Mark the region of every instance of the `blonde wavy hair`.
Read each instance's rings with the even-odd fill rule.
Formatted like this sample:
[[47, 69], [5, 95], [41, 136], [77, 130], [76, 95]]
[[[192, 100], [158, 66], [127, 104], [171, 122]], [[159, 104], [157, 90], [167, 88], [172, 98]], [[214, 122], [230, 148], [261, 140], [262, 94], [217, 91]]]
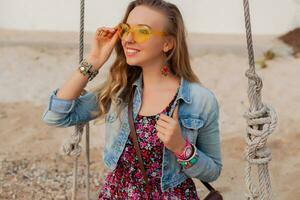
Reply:
[[[126, 22], [130, 12], [137, 6], [143, 5], [161, 12], [165, 15], [168, 20], [168, 24], [165, 30], [167, 34], [175, 39], [175, 43], [174, 48], [166, 53], [168, 62], [172, 72], [175, 76], [183, 78], [191, 82], [197, 82], [201, 84], [201, 82], [193, 71], [190, 64], [188, 48], [187, 47], [185, 26], [180, 12], [176, 5], [162, 0], [135, 0], [130, 2], [126, 10], [126, 12], [121, 22], [125, 23]], [[107, 80], [101, 84], [98, 88], [93, 89], [96, 95], [99, 107], [99, 111], [95, 113], [96, 117], [95, 123], [103, 119], [108, 112], [111, 105], [115, 106], [117, 113], [118, 118], [124, 106], [128, 105], [129, 97], [129, 93], [131, 92], [133, 83], [139, 76], [142, 72], [142, 68], [138, 66], [130, 66], [126, 63], [126, 59], [121, 41], [118, 40], [114, 48], [116, 54], [116, 58], [110, 68]]]

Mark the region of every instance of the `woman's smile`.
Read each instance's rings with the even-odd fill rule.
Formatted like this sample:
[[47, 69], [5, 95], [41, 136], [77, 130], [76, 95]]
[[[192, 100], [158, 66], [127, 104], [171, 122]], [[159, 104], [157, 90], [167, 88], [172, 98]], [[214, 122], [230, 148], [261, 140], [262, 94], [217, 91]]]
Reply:
[[140, 52], [140, 50], [128, 48], [125, 49], [126, 56], [130, 56], [128, 57], [134, 56]]

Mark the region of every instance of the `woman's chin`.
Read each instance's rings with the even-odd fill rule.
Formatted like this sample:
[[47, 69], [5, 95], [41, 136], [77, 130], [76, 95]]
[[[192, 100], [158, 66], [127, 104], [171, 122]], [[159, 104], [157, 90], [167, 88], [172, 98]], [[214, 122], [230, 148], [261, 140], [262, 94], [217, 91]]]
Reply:
[[139, 65], [140, 62], [136, 59], [130, 58], [126, 58], [126, 61], [128, 65], [133, 65], [131, 66], [136, 65], [134, 66]]

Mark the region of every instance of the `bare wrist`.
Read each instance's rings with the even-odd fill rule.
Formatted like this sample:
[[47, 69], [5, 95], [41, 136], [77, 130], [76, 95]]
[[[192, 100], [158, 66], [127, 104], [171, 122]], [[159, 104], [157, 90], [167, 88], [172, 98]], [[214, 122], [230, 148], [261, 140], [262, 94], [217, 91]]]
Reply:
[[93, 56], [90, 55], [86, 57], [87, 62], [88, 62], [93, 65], [92, 69], [95, 70], [99, 70], [102, 66], [104, 62], [103, 62], [97, 58]]
[[180, 145], [178, 145], [178, 149], [174, 151], [176, 154], [181, 154], [184, 150], [186, 146], [186, 142], [184, 139]]

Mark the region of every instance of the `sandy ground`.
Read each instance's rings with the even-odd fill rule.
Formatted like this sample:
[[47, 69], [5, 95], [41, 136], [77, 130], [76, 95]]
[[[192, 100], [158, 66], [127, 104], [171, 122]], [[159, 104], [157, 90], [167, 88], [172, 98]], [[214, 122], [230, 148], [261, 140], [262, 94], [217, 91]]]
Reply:
[[[0, 87], [1, 91], [0, 102], [0, 167], [0, 199], [70, 199], [70, 189], [72, 166], [72, 158], [62, 156], [60, 148], [63, 143], [70, 135], [74, 131], [74, 127], [64, 129], [46, 126], [41, 120], [41, 115], [48, 102], [48, 97], [51, 91], [61, 86], [78, 64], [78, 34], [70, 32], [27, 32], [0, 30]], [[189, 34], [188, 40], [193, 68], [203, 83], [214, 91], [220, 103], [220, 123], [223, 161], [224, 167], [221, 175], [218, 180], [212, 183], [215, 188], [221, 191], [225, 199], [238, 200], [245, 199], [244, 194], [246, 190], [244, 178], [245, 162], [242, 157], [242, 153], [246, 146], [244, 139], [246, 124], [243, 114], [249, 106], [247, 94], [247, 87], [248, 81], [244, 74], [248, 66], [248, 60], [244, 35], [217, 35]], [[300, 59], [296, 59], [289, 55], [290, 48], [276, 44], [275, 36], [254, 36], [255, 57], [259, 58], [264, 50], [272, 46], [279, 56], [272, 60], [267, 62], [268, 67], [263, 69], [257, 66], [257, 72], [263, 80], [262, 98], [263, 102], [269, 103], [276, 109], [278, 117], [278, 125], [274, 132], [269, 136], [268, 145], [272, 152], [272, 160], [269, 165], [272, 187], [275, 199], [293, 199], [300, 196], [300, 159], [299, 154], [300, 124]], [[95, 199], [103, 181], [106, 171], [102, 162], [102, 148], [104, 141], [104, 126], [90, 123], [91, 133], [91, 159], [93, 163], [90, 170], [93, 175], [91, 190], [91, 197]], [[52, 183], [35, 180], [40, 176], [31, 171], [33, 177], [19, 179], [20, 173], [29, 173], [29, 168], [39, 172], [43, 170], [50, 174], [55, 171], [67, 180], [68, 187], [61, 191], [47, 191]], [[100, 74], [86, 88], [90, 89], [105, 79], [111, 58]], [[194, 179], [201, 199], [207, 191], [200, 181]], [[87, 53], [92, 35], [88, 33], [85, 38]], [[84, 154], [80, 158], [80, 170], [84, 169]], [[83, 199], [84, 191], [83, 186], [79, 192], [80, 199]], [[52, 175], [48, 180], [54, 177], [60, 175]]]

